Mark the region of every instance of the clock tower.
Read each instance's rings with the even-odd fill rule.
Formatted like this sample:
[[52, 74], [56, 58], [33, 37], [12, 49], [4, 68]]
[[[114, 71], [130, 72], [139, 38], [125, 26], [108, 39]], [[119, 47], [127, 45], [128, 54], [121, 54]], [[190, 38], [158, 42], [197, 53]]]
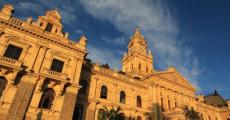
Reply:
[[[136, 27], [134, 34], [131, 38], [129, 43], [128, 46], [128, 52], [124, 54], [124, 56], [122, 60], [122, 71], [128, 73], [132, 74], [136, 77], [141, 77], [148, 74], [152, 72], [153, 68], [153, 57], [150, 50], [148, 47], [147, 43], [141, 33], [138, 27]], [[148, 49], [148, 51], [146, 50]]]

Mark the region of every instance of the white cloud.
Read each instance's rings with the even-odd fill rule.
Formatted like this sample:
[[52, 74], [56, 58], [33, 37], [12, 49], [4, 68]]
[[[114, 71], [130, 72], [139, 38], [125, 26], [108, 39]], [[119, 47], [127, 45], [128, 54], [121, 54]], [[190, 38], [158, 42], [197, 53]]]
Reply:
[[18, 3], [18, 4], [14, 6], [17, 10], [20, 10], [27, 14], [30, 12], [40, 13], [39, 12], [41, 11], [42, 7], [37, 4], [31, 2], [25, 1], [21, 2]]
[[128, 40], [123, 37], [118, 37], [111, 39], [111, 38], [106, 36], [102, 36], [102, 38], [101, 39], [106, 42], [109, 43], [121, 45], [125, 45], [126, 44]]
[[63, 20], [63, 24], [64, 23], [71, 25], [76, 22], [77, 18], [75, 14], [73, 13], [75, 12], [72, 12], [65, 8], [64, 8], [60, 10]]
[[108, 50], [110, 49], [96, 47], [96, 46], [89, 45], [88, 48], [89, 53], [88, 58], [93, 59], [91, 60], [95, 60], [93, 61], [100, 64], [105, 64], [109, 62], [109, 65], [113, 67], [119, 68], [120, 66], [120, 58], [116, 57], [114, 51]]
[[[59, 8], [59, 10], [61, 14], [63, 23], [65, 23], [69, 25], [76, 23], [77, 18], [75, 12], [76, 9], [72, 6], [75, 6], [69, 1], [65, 1], [65, 3], [61, 2], [63, 1], [53, 0], [49, 0], [47, 3], [47, 0], [41, 0], [40, 3], [38, 1], [34, 1], [24, 0], [26, 1], [21, 1], [14, 5], [16, 9], [21, 11], [24, 14], [28, 15], [32, 15], [31, 12], [36, 13], [38, 15], [42, 15], [46, 14], [41, 12], [44, 10], [49, 10], [57, 8]], [[71, 2], [74, 3], [74, 1]]]
[[[198, 59], [194, 56], [190, 48], [184, 46], [184, 45], [181, 41], [177, 39], [177, 35], [180, 34], [180, 30], [177, 25], [177, 21], [173, 18], [166, 4], [159, 0], [152, 0], [154, 1], [148, 0], [80, 0], [81, 5], [94, 17], [98, 19], [103, 21], [107, 21], [114, 25], [118, 30], [128, 36], [135, 26], [139, 25], [142, 31], [148, 42], [150, 47], [155, 54], [154, 56], [159, 58], [158, 63], [162, 68], [166, 68], [168, 66], [174, 66], [185, 76], [197, 87], [197, 80], [200, 73], [199, 63]], [[107, 57], [104, 53], [102, 60]], [[116, 59], [116, 56], [110, 56]]]
[[74, 32], [81, 35], [82, 35], [85, 33], [81, 30], [79, 29]]

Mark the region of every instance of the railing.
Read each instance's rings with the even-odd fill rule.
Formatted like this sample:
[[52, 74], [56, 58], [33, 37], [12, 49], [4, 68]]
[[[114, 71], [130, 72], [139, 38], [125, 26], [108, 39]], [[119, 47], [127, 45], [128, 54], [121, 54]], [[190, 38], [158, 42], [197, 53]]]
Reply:
[[[25, 22], [19, 19], [12, 17], [14, 18], [10, 18], [9, 22], [10, 22], [17, 25], [22, 26], [23, 22], [24, 24]], [[48, 36], [56, 39], [56, 40], [60, 39], [60, 40], [65, 38], [59, 36], [59, 35], [53, 33], [53, 34], [49, 32], [44, 32], [43, 34], [47, 35]], [[78, 43], [74, 41], [69, 40], [67, 43], [72, 46], [77, 47], [79, 46], [77, 46], [78, 44]], [[29, 29], [31, 29], [30, 27]]]
[[78, 44], [74, 41], [69, 40], [69, 44], [73, 46], [76, 46]]
[[17, 67], [21, 67], [22, 63], [21, 61], [16, 60], [9, 58], [1, 56], [0, 57], [0, 63], [11, 65]]
[[45, 74], [53, 78], [65, 80], [67, 80], [67, 74], [63, 73], [50, 70], [46, 68], [44, 68], [44, 74]]
[[9, 21], [14, 24], [21, 26], [23, 22], [20, 20], [16, 18], [10, 18], [10, 20]]

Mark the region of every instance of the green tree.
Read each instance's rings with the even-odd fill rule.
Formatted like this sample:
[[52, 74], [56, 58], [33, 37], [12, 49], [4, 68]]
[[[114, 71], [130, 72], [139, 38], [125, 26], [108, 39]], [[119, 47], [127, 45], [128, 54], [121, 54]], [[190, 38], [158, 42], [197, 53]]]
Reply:
[[116, 108], [116, 110], [113, 106], [111, 109], [108, 109], [105, 105], [102, 110], [101, 108], [98, 114], [98, 120], [122, 120], [123, 118], [122, 113], [120, 113], [121, 109], [120, 107]]
[[193, 108], [191, 109], [188, 108], [188, 106], [185, 106], [184, 109], [186, 118], [189, 120], [201, 120], [201, 118], [198, 111], [197, 113]]

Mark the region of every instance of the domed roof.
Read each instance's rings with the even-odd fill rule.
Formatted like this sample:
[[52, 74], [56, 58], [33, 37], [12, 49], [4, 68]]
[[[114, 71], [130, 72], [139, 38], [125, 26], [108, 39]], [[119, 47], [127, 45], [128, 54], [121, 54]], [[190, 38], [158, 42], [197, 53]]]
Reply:
[[129, 41], [129, 46], [130, 46], [135, 43], [137, 43], [143, 45], [147, 45], [147, 44], [144, 37], [141, 33], [139, 27], [136, 27], [134, 34], [131, 38], [130, 43]]

